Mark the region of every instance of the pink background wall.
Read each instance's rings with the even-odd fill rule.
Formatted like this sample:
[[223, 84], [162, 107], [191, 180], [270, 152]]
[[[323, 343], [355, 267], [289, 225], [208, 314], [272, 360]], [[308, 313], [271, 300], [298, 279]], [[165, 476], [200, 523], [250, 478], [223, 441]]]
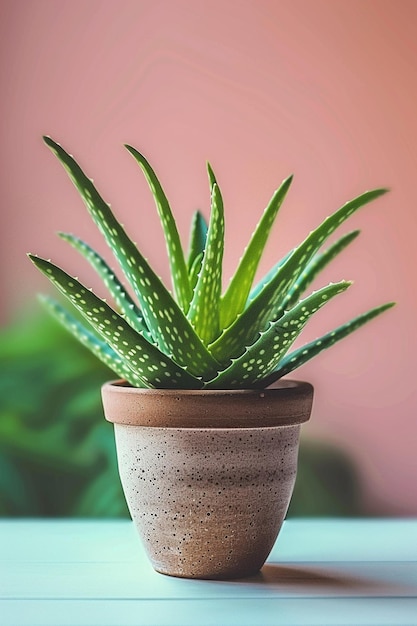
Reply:
[[393, 191], [355, 216], [344, 230], [361, 227], [363, 234], [321, 280], [355, 279], [355, 286], [320, 314], [305, 333], [306, 341], [373, 305], [395, 299], [399, 306], [299, 371], [298, 376], [313, 381], [317, 391], [313, 419], [304, 432], [344, 445], [361, 467], [368, 511], [383, 514], [417, 514], [416, 474], [417, 410], [415, 375], [416, 333], [416, 264], [417, 78], [416, 1], [376, 0], [252, 0], [96, 1], [2, 0], [0, 17], [1, 75], [1, 272], [2, 322], [7, 322], [22, 305], [35, 307], [34, 293], [48, 287], [24, 256], [27, 250], [45, 255], [88, 280], [89, 270], [53, 233], [58, 230], [73, 231], [103, 251], [102, 243], [74, 190], [40, 139], [42, 133], [49, 134], [74, 153], [161, 274], [166, 276], [166, 264], [157, 217], [140, 171], [121, 145], [128, 141], [146, 154], [159, 173], [176, 214], [181, 233], [186, 237], [192, 210], [209, 205], [204, 160], [211, 160], [223, 189], [227, 214], [226, 276], [231, 273], [257, 219], [277, 184], [292, 171], [296, 177], [262, 264], [263, 271], [337, 206], [372, 186], [388, 185]]

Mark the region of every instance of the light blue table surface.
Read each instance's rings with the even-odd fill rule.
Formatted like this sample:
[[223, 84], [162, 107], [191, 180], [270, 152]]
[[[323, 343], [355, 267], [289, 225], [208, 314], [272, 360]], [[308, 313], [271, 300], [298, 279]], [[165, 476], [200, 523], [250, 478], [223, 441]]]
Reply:
[[155, 573], [147, 561], [132, 523], [127, 521], [18, 521], [0, 520], [0, 626], [245, 626], [296, 625], [328, 626], [366, 625], [417, 626], [417, 520], [305, 520], [299, 519], [285, 522], [277, 542], [261, 574], [251, 579], [224, 582], [177, 579]]

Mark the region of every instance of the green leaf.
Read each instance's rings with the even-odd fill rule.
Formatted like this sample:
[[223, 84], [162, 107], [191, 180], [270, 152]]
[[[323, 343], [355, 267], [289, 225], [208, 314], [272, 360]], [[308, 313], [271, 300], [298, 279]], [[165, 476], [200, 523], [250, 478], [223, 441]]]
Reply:
[[283, 309], [287, 310], [293, 307], [296, 303], [301, 295], [308, 287], [323, 269], [359, 235], [361, 231], [357, 230], [344, 235], [326, 250], [322, 253], [314, 256], [305, 269], [300, 275], [289, 291], [282, 305]]
[[53, 317], [83, 345], [88, 349], [108, 367], [116, 373], [118, 377], [127, 380], [132, 386], [141, 387], [147, 387], [139, 376], [135, 374], [108, 344], [100, 340], [85, 326], [72, 315], [67, 310], [51, 297], [42, 295], [38, 297], [43, 305]]
[[218, 185], [214, 172], [209, 162], [207, 162], [207, 172], [209, 180], [210, 189], [210, 193], [212, 196], [214, 184]]
[[217, 373], [220, 365], [210, 354], [188, 321], [176, 302], [149, 265], [113, 214], [109, 206], [101, 197], [91, 181], [84, 173], [74, 159], [58, 144], [48, 137], [44, 137], [45, 141], [63, 165], [80, 194], [90, 214], [108, 243], [133, 289], [139, 301], [147, 326], [162, 352], [170, 354], [175, 361], [196, 376], [204, 376], [208, 379]]
[[284, 257], [280, 259], [254, 287], [251, 291], [249, 296], [249, 300], [253, 300], [263, 289], [276, 275], [278, 270], [287, 260], [294, 251], [294, 250], [289, 251]]
[[230, 327], [226, 329], [210, 347], [211, 353], [220, 361], [224, 361], [237, 353], [242, 345], [250, 345], [254, 341], [259, 330], [264, 330], [270, 322], [279, 319], [284, 313], [283, 305], [289, 290], [302, 273], [310, 260], [328, 237], [349, 217], [357, 210], [365, 204], [386, 193], [387, 189], [377, 189], [365, 193], [342, 206], [339, 210], [324, 220], [294, 251], [284, 264], [280, 266], [274, 278], [264, 286], [254, 300], [250, 301], [246, 309]]
[[196, 211], [193, 216], [191, 227], [187, 265], [191, 289], [193, 293], [195, 289], [203, 260], [207, 237], [208, 226], [203, 215], [198, 211]]
[[190, 308], [187, 316], [198, 335], [206, 345], [210, 342], [220, 333], [220, 313], [219, 309], [222, 285], [222, 265], [224, 245], [224, 217], [223, 202], [220, 190], [216, 182], [212, 186], [211, 214], [207, 236], [206, 248], [204, 254], [201, 267]]
[[[187, 259], [187, 265], [189, 276], [191, 273], [194, 265], [197, 259], [201, 259], [205, 249], [207, 236], [208, 226], [204, 217], [200, 211], [196, 211], [193, 215], [190, 232], [189, 247]], [[191, 285], [193, 289], [192, 283]], [[191, 277], [190, 282], [191, 284]]]
[[395, 305], [394, 301], [386, 304], [378, 306], [342, 325], [332, 331], [288, 354], [281, 360], [278, 367], [270, 374], [259, 382], [256, 386], [264, 388], [269, 386], [282, 377], [303, 365], [309, 360], [347, 336], [374, 318]]
[[32, 261], [88, 321], [97, 333], [101, 335], [108, 344], [133, 372], [150, 387], [167, 388], [183, 387], [192, 389], [201, 387], [201, 382], [191, 374], [176, 364], [169, 355], [162, 353], [158, 348], [147, 341], [143, 336], [132, 329], [130, 325], [103, 300], [99, 298], [77, 280], [49, 261], [33, 255], [28, 255]]
[[238, 267], [221, 301], [221, 328], [227, 328], [244, 309], [256, 272], [275, 219], [292, 182], [293, 176], [289, 176], [281, 185], [278, 190], [276, 190], [264, 212], [239, 263]]
[[74, 507], [71, 511], [71, 516], [75, 517], [111, 518], [115, 518], [127, 514], [126, 503], [117, 473], [112, 466], [101, 472], [85, 485], [84, 489], [75, 503]]
[[243, 354], [232, 360], [231, 365], [220, 373], [216, 378], [205, 385], [206, 388], [252, 388], [259, 380], [263, 380], [278, 364], [284, 355], [300, 333], [311, 316], [332, 298], [345, 290], [350, 286], [350, 282], [343, 281], [338, 283], [329, 285], [310, 295], [278, 320], [270, 323], [269, 327], [261, 333], [254, 343], [245, 350]]
[[134, 148], [125, 144], [126, 149], [130, 152], [140, 166], [146, 178], [154, 198], [163, 229], [168, 253], [174, 292], [178, 303], [183, 311], [187, 311], [192, 295], [185, 258], [175, 220], [172, 213], [169, 203], [162, 187], [153, 169], [145, 157]]
[[69, 243], [84, 256], [100, 276], [122, 314], [129, 323], [137, 332], [141, 332], [150, 342], [153, 339], [147, 328], [140, 309], [139, 309], [109, 266], [100, 255], [87, 244], [79, 238], [67, 233], [59, 233], [60, 237]]
[[204, 253], [202, 253], [196, 257], [193, 264], [190, 269], [189, 274], [190, 279], [190, 283], [192, 287], [194, 293], [197, 283], [198, 279], [198, 277], [201, 271], [202, 263], [204, 257]]

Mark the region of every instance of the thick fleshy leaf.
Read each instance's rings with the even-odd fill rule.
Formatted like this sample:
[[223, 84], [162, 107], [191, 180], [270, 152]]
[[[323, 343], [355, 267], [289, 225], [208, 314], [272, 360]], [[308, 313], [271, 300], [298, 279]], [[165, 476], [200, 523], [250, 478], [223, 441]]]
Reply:
[[207, 236], [206, 246], [201, 267], [190, 308], [187, 316], [201, 340], [206, 344], [210, 343], [219, 333], [220, 313], [219, 309], [222, 285], [222, 265], [224, 245], [224, 217], [223, 202], [220, 190], [216, 182], [212, 187], [211, 214]]
[[385, 311], [393, 307], [396, 303], [392, 302], [374, 308], [365, 313], [358, 316], [328, 333], [297, 349], [284, 357], [280, 362], [277, 368], [266, 377], [260, 380], [256, 386], [263, 388], [267, 387], [274, 383], [275, 381], [301, 366], [324, 350], [330, 347]]
[[295, 250], [291, 250], [272, 267], [253, 288], [250, 293], [249, 297], [249, 301], [254, 300], [257, 296], [263, 289], [276, 275], [278, 270], [287, 260], [293, 252]]
[[99, 298], [77, 280], [49, 261], [33, 255], [28, 256], [33, 262], [88, 321], [94, 329], [116, 353], [144, 382], [148, 387], [169, 388], [181, 387], [193, 389], [201, 387], [201, 382], [190, 373], [175, 363], [170, 356], [161, 352], [158, 348], [147, 341], [142, 334], [138, 333], [117, 313], [103, 300]]
[[54, 316], [61, 325], [68, 331], [83, 345], [89, 350], [108, 367], [113, 370], [118, 377], [127, 380], [132, 386], [139, 387], [148, 387], [138, 375], [134, 373], [109, 345], [105, 342], [97, 338], [91, 331], [72, 315], [61, 305], [55, 300], [48, 296], [39, 296], [40, 300], [49, 313]]
[[344, 291], [350, 286], [350, 282], [343, 281], [339, 283], [329, 285], [312, 294], [300, 302], [277, 321], [270, 324], [266, 331], [261, 333], [255, 342], [249, 347], [212, 381], [205, 385], [206, 388], [251, 388], [260, 380], [264, 379], [278, 364], [302, 330], [312, 315], [316, 312], [333, 297]]
[[196, 285], [197, 285], [198, 277], [201, 271], [202, 263], [204, 255], [204, 253], [201, 253], [200, 255], [195, 258], [194, 262], [189, 271], [190, 283], [192, 287], [194, 293]]
[[233, 358], [238, 352], [242, 345], [250, 345], [255, 339], [259, 331], [265, 330], [269, 323], [280, 318], [284, 313], [283, 305], [289, 290], [302, 273], [310, 260], [328, 237], [348, 218], [357, 210], [365, 204], [386, 193], [387, 189], [377, 189], [365, 193], [344, 205], [337, 211], [322, 222], [294, 251], [284, 264], [280, 266], [274, 278], [268, 283], [263, 288], [254, 299], [250, 301], [246, 309], [230, 327], [226, 329], [210, 347], [210, 351], [219, 361], [224, 362], [229, 358]]
[[240, 261], [237, 269], [221, 301], [221, 324], [222, 328], [227, 328], [243, 310], [247, 301], [256, 272], [275, 219], [292, 182], [293, 177], [289, 176], [275, 192], [272, 197], [262, 216]]
[[189, 249], [187, 259], [187, 265], [191, 289], [194, 291], [201, 265], [206, 243], [208, 227], [206, 220], [200, 211], [196, 211], [193, 216], [190, 232]]
[[150, 341], [153, 339], [147, 328], [141, 312], [130, 296], [126, 291], [124, 287], [112, 270], [101, 256], [87, 244], [79, 238], [67, 233], [59, 233], [60, 237], [69, 243], [85, 257], [102, 279], [109, 292], [123, 316], [136, 331], [143, 333], [146, 338]]
[[187, 258], [187, 265], [189, 272], [196, 258], [204, 252], [206, 244], [208, 225], [203, 215], [200, 211], [196, 211], [193, 215], [190, 231], [189, 246]]
[[289, 291], [282, 305], [282, 310], [287, 310], [293, 307], [299, 299], [302, 294], [325, 267], [340, 253], [361, 233], [357, 230], [344, 235], [326, 250], [323, 252], [314, 256]]
[[172, 213], [168, 200], [162, 187], [153, 169], [145, 157], [134, 148], [128, 145], [124, 145], [132, 155], [140, 166], [146, 178], [154, 198], [163, 229], [168, 253], [174, 292], [178, 303], [183, 311], [187, 311], [192, 295], [185, 258], [175, 220]]
[[172, 356], [178, 364], [188, 369], [194, 375], [209, 378], [217, 373], [220, 365], [210, 354], [199, 338], [174, 299], [129, 237], [111, 211], [110, 207], [101, 197], [91, 181], [84, 173], [71, 155], [50, 138], [43, 139], [60, 161], [79, 192], [90, 214], [107, 241], [137, 297], [148, 328], [156, 340], [161, 351]]

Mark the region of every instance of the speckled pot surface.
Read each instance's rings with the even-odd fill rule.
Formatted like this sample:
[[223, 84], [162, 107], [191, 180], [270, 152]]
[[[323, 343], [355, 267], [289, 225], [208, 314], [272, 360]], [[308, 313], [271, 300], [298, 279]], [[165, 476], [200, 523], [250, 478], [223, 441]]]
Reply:
[[174, 576], [194, 578], [226, 578], [250, 576], [259, 571], [269, 554], [276, 539], [290, 502], [296, 475], [300, 425], [309, 418], [314, 392], [310, 384], [283, 380], [279, 387], [262, 391], [191, 391], [143, 390], [125, 386], [119, 382], [106, 384], [103, 388], [103, 401], [106, 419], [114, 423], [120, 476], [130, 511], [154, 568], [160, 572]]

